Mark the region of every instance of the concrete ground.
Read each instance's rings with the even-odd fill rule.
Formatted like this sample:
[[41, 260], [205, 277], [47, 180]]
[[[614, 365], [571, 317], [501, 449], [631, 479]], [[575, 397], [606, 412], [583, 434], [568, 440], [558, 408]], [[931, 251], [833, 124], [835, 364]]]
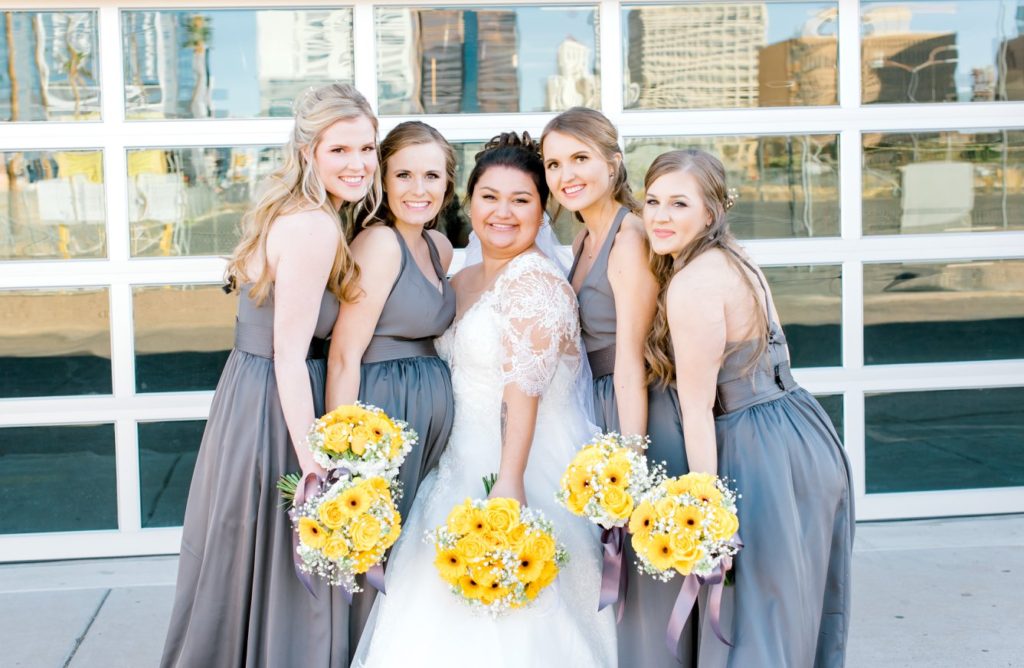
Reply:
[[[854, 606], [848, 657], [850, 668], [901, 667], [939, 667], [974, 668], [1024, 666], [1024, 515], [862, 524], [858, 525], [854, 567]], [[76, 668], [137, 668], [157, 666], [172, 602], [176, 556], [0, 565], [0, 666]]]

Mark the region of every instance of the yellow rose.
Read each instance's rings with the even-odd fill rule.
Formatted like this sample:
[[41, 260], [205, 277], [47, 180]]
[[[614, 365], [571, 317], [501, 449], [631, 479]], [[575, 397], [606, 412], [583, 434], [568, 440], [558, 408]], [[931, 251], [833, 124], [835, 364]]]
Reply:
[[330, 560], [337, 561], [341, 559], [349, 554], [349, 549], [344, 539], [339, 535], [335, 534], [328, 538], [323, 548], [324, 555]]
[[685, 575], [690, 574], [694, 566], [704, 555], [698, 535], [692, 532], [682, 532], [672, 535], [672, 547], [675, 554], [675, 558], [674, 567], [681, 573]]
[[388, 439], [389, 451], [388, 456], [392, 459], [398, 456], [405, 444], [401, 428], [398, 427], [392, 424], [387, 435], [389, 440]]
[[738, 531], [739, 525], [738, 517], [733, 513], [719, 506], [712, 506], [710, 513], [709, 531], [715, 540], [726, 540], [730, 538]]
[[372, 549], [381, 538], [381, 525], [379, 520], [371, 515], [367, 514], [363, 514], [356, 518], [352, 524], [349, 530], [354, 549], [365, 551]]
[[617, 519], [622, 519], [628, 517], [633, 508], [633, 500], [631, 496], [620, 487], [608, 486], [602, 492], [601, 505], [603, 509], [613, 517]]
[[664, 534], [657, 534], [652, 536], [650, 541], [644, 551], [644, 555], [651, 564], [660, 571], [664, 571], [672, 568], [676, 559], [676, 554], [672, 544], [672, 538]]
[[457, 549], [438, 549], [434, 563], [439, 573], [444, 580], [452, 584], [456, 583], [466, 572], [466, 563], [464, 558]]
[[354, 424], [360, 421], [367, 414], [366, 410], [356, 405], [343, 405], [335, 409], [324, 416], [322, 420], [329, 425], [343, 423]]
[[301, 543], [306, 546], [313, 549], [322, 549], [327, 540], [328, 533], [324, 527], [319, 524], [316, 520], [306, 517], [299, 518], [299, 534]]
[[353, 566], [352, 568], [354, 573], [365, 573], [373, 566], [378, 563], [383, 555], [383, 552], [378, 550], [370, 550], [372, 551], [358, 552], [352, 555]]
[[360, 425], [352, 428], [351, 445], [351, 449], [354, 454], [361, 456], [365, 453], [367, 445], [371, 442], [372, 434], [366, 426]]
[[655, 519], [655, 510], [651, 502], [643, 501], [635, 508], [630, 519], [629, 526], [629, 530], [634, 536], [639, 535], [646, 535], [652, 530]]
[[506, 533], [499, 531], [490, 531], [485, 534], [484, 538], [491, 550], [502, 550], [509, 549], [511, 546], [510, 542]]
[[457, 541], [456, 548], [466, 559], [472, 561], [482, 558], [488, 552], [488, 546], [482, 535], [474, 534], [468, 534]]
[[392, 515], [390, 528], [388, 533], [383, 540], [384, 548], [390, 548], [397, 540], [401, 533], [401, 516], [397, 511]]
[[350, 518], [365, 512], [369, 507], [371, 500], [371, 492], [360, 483], [343, 491], [336, 497], [340, 506]]
[[638, 554], [646, 554], [646, 551], [652, 539], [653, 534], [649, 532], [644, 532], [642, 533], [633, 533], [632, 535], [631, 542], [635, 552]]
[[594, 445], [590, 445], [580, 450], [574, 458], [572, 464], [584, 469], [588, 469], [593, 466], [602, 462], [605, 460], [605, 453], [601, 447]]
[[576, 515], [584, 515], [586, 506], [592, 496], [592, 495], [585, 497], [575, 494], [570, 494], [566, 500], [566, 508], [572, 513]]
[[495, 498], [487, 501], [485, 509], [486, 520], [492, 529], [503, 532], [507, 532], [519, 523], [520, 513], [520, 505], [517, 500], [509, 498]]
[[336, 530], [341, 528], [345, 522], [346, 518], [346, 510], [342, 507], [337, 498], [335, 498], [321, 504], [318, 510], [318, 516], [321, 523], [331, 529]]
[[523, 524], [518, 524], [507, 533], [509, 544], [512, 549], [517, 551], [521, 549], [524, 542], [527, 536], [528, 532], [527, 526]]
[[557, 565], [553, 560], [545, 561], [541, 576], [534, 582], [541, 589], [551, 584], [557, 576], [559, 569]]
[[468, 499], [465, 503], [455, 506], [449, 513], [446, 524], [449, 531], [456, 535], [463, 535], [469, 532], [469, 523], [470, 517], [469, 512], [472, 508], [470, 501]]
[[350, 447], [351, 427], [346, 424], [337, 424], [326, 427], [323, 433], [324, 439], [322, 448], [329, 453], [341, 454], [347, 451]]
[[523, 549], [528, 549], [536, 553], [543, 560], [549, 560], [554, 558], [556, 547], [555, 539], [549, 533], [542, 531], [532, 531], [526, 536]]

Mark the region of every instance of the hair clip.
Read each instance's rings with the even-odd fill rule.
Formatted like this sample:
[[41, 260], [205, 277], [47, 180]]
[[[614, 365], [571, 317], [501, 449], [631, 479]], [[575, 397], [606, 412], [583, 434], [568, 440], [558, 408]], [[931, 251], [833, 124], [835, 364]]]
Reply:
[[726, 197], [724, 203], [724, 209], [727, 210], [731, 209], [735, 204], [739, 196], [737, 189], [731, 187], [726, 189]]

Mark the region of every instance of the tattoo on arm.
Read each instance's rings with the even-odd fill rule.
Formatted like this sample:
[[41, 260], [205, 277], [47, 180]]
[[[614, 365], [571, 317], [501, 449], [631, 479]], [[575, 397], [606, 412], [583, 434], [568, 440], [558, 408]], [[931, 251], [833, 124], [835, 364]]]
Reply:
[[501, 405], [500, 416], [501, 442], [502, 447], [504, 447], [506, 443], [507, 429], [507, 418], [508, 408], [506, 402], [502, 401]]

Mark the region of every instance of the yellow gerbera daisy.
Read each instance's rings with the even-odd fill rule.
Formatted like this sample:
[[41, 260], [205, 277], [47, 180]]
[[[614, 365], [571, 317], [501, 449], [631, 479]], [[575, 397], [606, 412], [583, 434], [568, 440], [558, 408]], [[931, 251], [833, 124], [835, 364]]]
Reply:
[[518, 564], [516, 568], [516, 576], [522, 582], [527, 583], [535, 581], [541, 576], [544, 566], [544, 560], [542, 556], [527, 543], [522, 552], [518, 555]]
[[657, 534], [652, 536], [650, 542], [647, 546], [645, 551], [645, 555], [650, 563], [657, 569], [663, 571], [672, 568], [676, 558], [676, 554], [672, 544], [672, 540], [670, 536], [663, 534]]
[[699, 533], [702, 527], [703, 514], [699, 508], [695, 506], [681, 506], [674, 512], [674, 519], [677, 527], [683, 531]]
[[328, 531], [314, 519], [302, 516], [299, 520], [299, 535], [301, 543], [306, 546], [313, 549], [322, 549], [327, 540], [328, 536]]
[[434, 563], [441, 577], [446, 581], [453, 584], [457, 582], [466, 572], [466, 563], [464, 558], [456, 549], [438, 549]]
[[360, 483], [343, 491], [336, 497], [340, 505], [344, 510], [348, 517], [353, 517], [366, 511], [370, 505], [371, 497], [371, 492]]
[[630, 519], [629, 526], [629, 530], [634, 536], [641, 535], [646, 535], [652, 530], [656, 515], [653, 505], [647, 501], [642, 501], [634, 510]]

